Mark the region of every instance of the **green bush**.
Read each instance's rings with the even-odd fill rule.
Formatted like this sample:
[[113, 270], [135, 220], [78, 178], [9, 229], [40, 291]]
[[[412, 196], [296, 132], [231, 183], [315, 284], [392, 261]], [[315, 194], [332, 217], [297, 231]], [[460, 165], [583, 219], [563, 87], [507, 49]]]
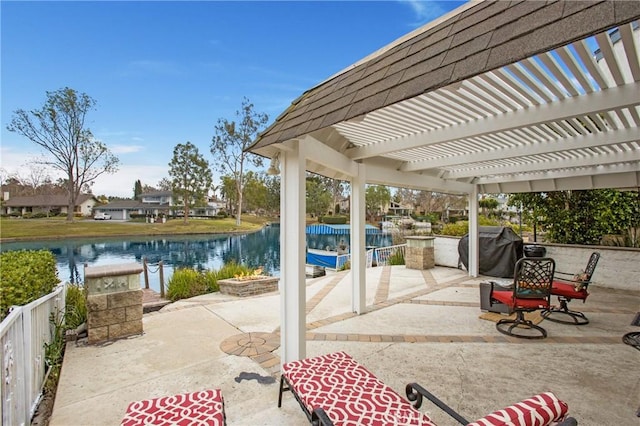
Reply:
[[191, 268], [184, 268], [176, 269], [168, 283], [167, 288], [167, 298], [172, 301], [193, 297], [204, 294], [219, 291], [218, 280], [230, 278], [241, 275], [249, 275], [254, 273], [254, 270], [246, 266], [237, 264], [233, 261], [223, 266], [219, 271], [207, 271], [201, 272]]
[[[465, 236], [468, 232], [469, 226], [469, 222], [465, 220], [466, 221], [458, 221], [454, 223], [445, 224], [441, 232], [442, 235], [459, 236]], [[501, 226], [499, 221], [495, 219], [488, 218], [484, 216], [478, 216], [478, 222], [479, 226]]]
[[76, 284], [67, 284], [65, 303], [65, 329], [74, 329], [87, 321], [87, 315], [86, 292], [84, 287]]
[[404, 265], [405, 261], [404, 254], [402, 250], [396, 250], [389, 256], [388, 260], [388, 264], [391, 265]]
[[224, 265], [221, 269], [217, 271], [217, 280], [232, 278], [236, 276], [252, 274], [254, 270], [244, 265], [241, 265], [234, 261], [233, 261]]
[[203, 279], [205, 283], [207, 290], [207, 292], [215, 292], [219, 291], [218, 278], [218, 273], [215, 271], [206, 271], [202, 273], [203, 275]]
[[345, 216], [323, 216], [319, 218], [320, 223], [333, 224], [346, 224], [347, 222], [347, 217]]
[[57, 275], [55, 256], [48, 250], [19, 250], [0, 253], [0, 319], [4, 318], [8, 313], [9, 308], [14, 305], [24, 305], [50, 293], [60, 281]]
[[196, 296], [207, 293], [207, 286], [202, 273], [190, 268], [180, 268], [175, 270], [171, 278], [168, 283], [167, 290], [167, 296], [169, 300], [173, 301]]

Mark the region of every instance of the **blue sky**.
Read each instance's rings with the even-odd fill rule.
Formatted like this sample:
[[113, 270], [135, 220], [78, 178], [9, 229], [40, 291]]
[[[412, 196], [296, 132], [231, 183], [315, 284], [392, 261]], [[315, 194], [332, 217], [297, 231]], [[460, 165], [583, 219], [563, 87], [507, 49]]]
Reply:
[[46, 93], [68, 86], [97, 100], [97, 108], [89, 113], [87, 127], [120, 158], [119, 172], [98, 179], [92, 188], [95, 195], [132, 196], [135, 179], [152, 186], [166, 176], [174, 145], [191, 141], [209, 162], [213, 161], [209, 148], [215, 124], [219, 118], [234, 119], [244, 96], [253, 103], [256, 111], [268, 114], [270, 123], [306, 90], [409, 32], [460, 6], [463, 1], [370, 1], [336, 2], [322, 1], [254, 2], [180, 1], [40, 2], [3, 0], [0, 4], [1, 22], [1, 112], [2, 124], [0, 162], [3, 178], [9, 173], [29, 174], [27, 164], [43, 152], [34, 143], [6, 129], [14, 111], [39, 109], [44, 103]]

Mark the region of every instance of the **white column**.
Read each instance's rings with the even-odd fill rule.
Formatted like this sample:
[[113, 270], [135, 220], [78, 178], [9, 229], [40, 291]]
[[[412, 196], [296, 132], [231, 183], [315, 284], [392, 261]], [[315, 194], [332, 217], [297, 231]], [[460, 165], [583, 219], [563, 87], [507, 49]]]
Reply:
[[292, 151], [282, 151], [280, 156], [281, 176], [280, 263], [280, 269], [281, 273], [279, 286], [281, 307], [281, 363], [306, 358], [306, 338], [305, 333], [306, 327], [305, 242], [305, 214], [306, 210], [305, 195], [305, 160], [304, 151], [298, 142], [294, 142]]
[[352, 311], [358, 314], [365, 313], [366, 301], [366, 241], [365, 232], [366, 216], [365, 199], [366, 189], [365, 185], [366, 179], [366, 166], [358, 163], [358, 174], [351, 179], [351, 204], [350, 217], [351, 239], [351, 266], [352, 288]]
[[478, 225], [478, 185], [474, 185], [473, 190], [469, 195], [469, 244], [468, 257], [469, 255], [468, 264], [469, 268], [468, 269], [469, 276], [477, 277], [479, 273], [479, 248]]

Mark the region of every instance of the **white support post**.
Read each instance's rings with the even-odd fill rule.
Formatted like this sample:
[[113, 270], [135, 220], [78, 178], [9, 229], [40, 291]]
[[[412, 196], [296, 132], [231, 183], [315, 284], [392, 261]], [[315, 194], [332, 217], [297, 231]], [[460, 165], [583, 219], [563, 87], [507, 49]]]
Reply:
[[364, 314], [366, 306], [366, 235], [365, 231], [366, 217], [365, 200], [366, 188], [365, 184], [366, 180], [366, 166], [362, 164], [358, 164], [358, 175], [351, 178], [351, 210], [350, 214], [351, 234], [351, 266], [352, 288], [352, 311], [358, 314]]
[[281, 274], [279, 286], [281, 302], [281, 362], [283, 363], [306, 358], [306, 320], [305, 231], [305, 215], [306, 211], [305, 194], [305, 155], [300, 143], [294, 142], [292, 151], [281, 151], [280, 157], [281, 167], [281, 219], [280, 238]]
[[468, 272], [470, 277], [477, 277], [479, 273], [479, 247], [478, 224], [478, 215], [479, 211], [478, 206], [478, 185], [473, 185], [473, 191], [469, 195], [469, 235], [468, 266], [469, 264]]

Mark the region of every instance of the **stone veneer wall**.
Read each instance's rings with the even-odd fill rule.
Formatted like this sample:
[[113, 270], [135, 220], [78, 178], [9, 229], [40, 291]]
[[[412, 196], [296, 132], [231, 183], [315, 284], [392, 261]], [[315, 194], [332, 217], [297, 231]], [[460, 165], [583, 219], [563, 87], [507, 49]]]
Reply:
[[435, 264], [434, 253], [434, 247], [411, 247], [407, 246], [405, 253], [405, 264], [407, 268], [412, 269], [419, 269], [421, 270], [434, 268]]
[[275, 277], [266, 277], [259, 279], [249, 279], [245, 280], [227, 279], [218, 281], [220, 293], [225, 294], [242, 297], [251, 296], [279, 290], [278, 287], [279, 278]]
[[142, 297], [139, 274], [143, 269], [139, 264], [125, 264], [123, 265], [111, 265], [85, 268], [85, 284], [87, 289], [88, 329], [88, 342], [92, 344], [143, 333], [142, 318], [143, 314]]

